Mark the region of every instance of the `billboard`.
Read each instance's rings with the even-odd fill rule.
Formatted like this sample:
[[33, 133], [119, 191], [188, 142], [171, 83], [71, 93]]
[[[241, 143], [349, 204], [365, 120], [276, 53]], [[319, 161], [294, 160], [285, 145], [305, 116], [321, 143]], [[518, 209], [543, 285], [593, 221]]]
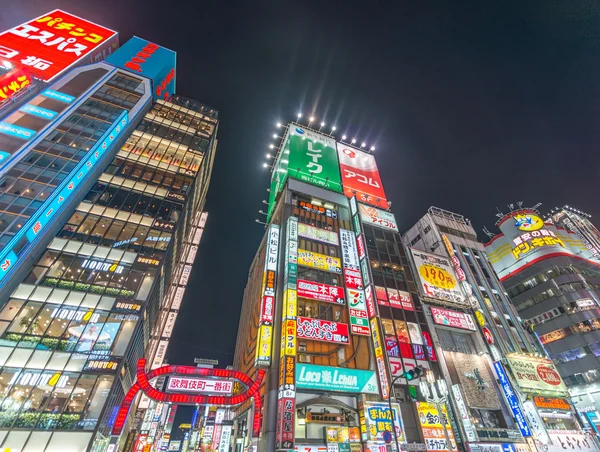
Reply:
[[393, 423], [390, 414], [390, 404], [379, 402], [364, 402], [364, 411], [369, 440], [374, 441], [384, 441], [384, 431], [392, 432], [395, 428], [396, 434], [391, 437], [396, 438], [399, 443], [406, 443], [403, 422], [399, 405], [396, 402], [391, 404], [393, 416]]
[[338, 236], [336, 232], [324, 229], [314, 227], [303, 223], [298, 223], [298, 236], [334, 245], [339, 245], [339, 241]]
[[336, 143], [342, 177], [342, 181], [345, 195], [350, 198], [356, 196], [357, 201], [385, 209], [390, 208], [384, 192], [383, 187], [374, 156], [345, 144], [340, 143]]
[[441, 301], [454, 303], [467, 306], [452, 265], [449, 259], [441, 256], [417, 250], [410, 248], [411, 252], [418, 275], [421, 290], [424, 296], [433, 299]]
[[297, 296], [309, 299], [332, 303], [343, 304], [345, 303], [343, 287], [329, 285], [327, 284], [310, 281], [298, 280], [297, 283]]
[[167, 387], [167, 391], [184, 392], [203, 393], [226, 394], [231, 394], [233, 389], [233, 382], [229, 380], [206, 379], [198, 378], [171, 376], [168, 381]]
[[568, 395], [567, 389], [555, 366], [551, 360], [544, 358], [539, 358], [527, 356], [508, 354], [506, 357], [516, 381], [523, 392], [530, 392], [543, 394], [548, 393], [553, 394]]
[[379, 394], [375, 371], [361, 370], [354, 369], [298, 363], [296, 375], [296, 386], [301, 389], [309, 389], [340, 392], [359, 393]]
[[68, 69], [84, 59], [90, 62], [93, 53], [118, 34], [114, 31], [61, 10], [57, 9], [37, 18], [0, 33], [0, 59], [5, 59], [17, 67], [23, 67], [33, 76], [47, 82], [51, 81]]
[[433, 307], [430, 308], [434, 323], [444, 326], [448, 326], [461, 329], [476, 331], [477, 329], [472, 316], [466, 313]]
[[[22, 89], [31, 84], [33, 80], [31, 75], [26, 71], [22, 69], [14, 69], [0, 77], [0, 103], [7, 99], [9, 99]], [[57, 113], [42, 109], [49, 113], [52, 116], [45, 115], [39, 117], [46, 119], [52, 119]], [[28, 113], [36, 114], [29, 111]]]
[[341, 264], [339, 258], [329, 256], [301, 249], [298, 249], [298, 265], [301, 265], [336, 273], [341, 273]]
[[399, 232], [394, 215], [392, 213], [378, 209], [374, 207], [368, 206], [363, 204], [359, 204], [358, 207], [359, 207], [360, 217], [363, 222], [395, 232]]
[[106, 62], [120, 68], [146, 77], [152, 80], [153, 92], [153, 99], [167, 99], [175, 93], [176, 83], [175, 71], [176, 65], [176, 52], [145, 40], [136, 36], [134, 36], [116, 51], [106, 58]]
[[347, 324], [324, 320], [303, 317], [297, 316], [297, 338], [344, 344], [349, 344], [349, 332]]
[[357, 250], [355, 235], [351, 230], [340, 229], [340, 233], [342, 253], [343, 269], [345, 280], [347, 295], [351, 329], [351, 333], [355, 335], [370, 335], [365, 296], [363, 289], [362, 279], [359, 268], [359, 260]]
[[375, 286], [376, 298], [379, 305], [414, 311], [414, 307], [410, 293], [405, 291], [390, 288], [386, 288], [379, 286]]
[[[424, 440], [427, 452], [445, 450], [457, 451], [457, 447], [452, 428], [449, 422], [449, 416], [445, 405], [441, 405], [443, 413], [440, 413], [436, 405], [428, 402], [416, 402], [417, 411]], [[451, 443], [451, 450], [448, 446], [445, 438], [444, 429], [441, 422], [443, 422]]]

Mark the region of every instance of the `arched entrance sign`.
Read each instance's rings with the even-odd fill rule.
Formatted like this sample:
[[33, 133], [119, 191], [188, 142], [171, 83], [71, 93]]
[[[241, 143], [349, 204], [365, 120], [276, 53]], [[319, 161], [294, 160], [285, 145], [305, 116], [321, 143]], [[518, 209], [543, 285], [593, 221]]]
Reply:
[[[191, 366], [169, 365], [160, 367], [145, 373], [146, 359], [142, 358], [138, 361], [136, 374], [137, 380], [132, 386], [126, 395], [122, 403], [113, 426], [112, 435], [121, 435], [131, 406], [140, 389], [150, 398], [158, 402], [188, 405], [209, 405], [232, 406], [238, 405], [248, 400], [252, 397], [255, 404], [253, 424], [253, 436], [257, 438], [260, 434], [261, 418], [261, 400], [259, 390], [265, 374], [264, 370], [258, 370], [257, 377], [254, 381], [245, 374], [241, 372], [233, 370], [205, 368], [199, 368]], [[155, 378], [172, 375], [185, 376], [220, 377], [239, 381], [247, 388], [245, 392], [232, 396], [213, 396], [198, 394], [165, 393], [152, 387], [149, 382]]]

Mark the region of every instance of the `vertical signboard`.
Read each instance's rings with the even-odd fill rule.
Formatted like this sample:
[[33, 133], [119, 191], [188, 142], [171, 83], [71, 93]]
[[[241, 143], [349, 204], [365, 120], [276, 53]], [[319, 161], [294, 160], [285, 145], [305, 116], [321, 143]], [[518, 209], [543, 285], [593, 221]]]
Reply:
[[298, 252], [298, 221], [296, 217], [289, 217], [287, 222], [286, 243], [286, 265], [284, 269], [284, 294], [282, 314], [281, 348], [280, 359], [276, 434], [276, 444], [277, 450], [293, 450], [295, 435], [296, 359], [297, 274]]
[[337, 150], [340, 163], [340, 167], [345, 195], [350, 198], [354, 197], [361, 202], [385, 209], [388, 209], [389, 205], [384, 192], [383, 187], [374, 156], [345, 144], [337, 143]]
[[[366, 255], [359, 259], [359, 266], [364, 288], [364, 297], [367, 314], [370, 326], [370, 330], [380, 386], [381, 395], [384, 400], [388, 399], [390, 395], [389, 381], [385, 359], [384, 348], [375, 300], [375, 291], [374, 287], [371, 283], [370, 268]], [[361, 222], [358, 209], [358, 204], [355, 197], [350, 197], [350, 207], [355, 233], [355, 238], [360, 236], [364, 244], [364, 238], [362, 231]], [[356, 242], [353, 249], [356, 250]]]
[[463, 396], [459, 384], [452, 385], [452, 391], [454, 398], [455, 404], [458, 410], [461, 417], [462, 424], [467, 438], [467, 441], [472, 442], [477, 441], [476, 432], [470, 417], [469, 411], [467, 407]]
[[265, 263], [263, 277], [263, 285], [260, 302], [259, 327], [255, 359], [255, 366], [269, 367], [271, 363], [272, 338], [274, 305], [275, 301], [275, 285], [278, 262], [280, 226], [273, 223], [269, 228], [267, 236]]
[[340, 229], [340, 236], [344, 277], [346, 282], [346, 291], [349, 313], [351, 334], [369, 336], [370, 332], [363, 288], [359, 265], [359, 260], [357, 252], [355, 235], [350, 231], [344, 229]]
[[[457, 451], [457, 447], [452, 428], [450, 424], [447, 410], [445, 405], [441, 405], [442, 409], [442, 413], [439, 412], [439, 408], [435, 404], [427, 402], [416, 402], [417, 410], [421, 428], [425, 442], [426, 451], [431, 452], [443, 450], [450, 451]], [[450, 446], [447, 444], [446, 435], [447, 434], [451, 444]]]
[[500, 383], [507, 402], [511, 410], [523, 437], [531, 437], [531, 431], [526, 421], [524, 414], [521, 409], [518, 402], [517, 397], [514, 391], [506, 373], [502, 365], [499, 361], [495, 361], [493, 364], [497, 376]]

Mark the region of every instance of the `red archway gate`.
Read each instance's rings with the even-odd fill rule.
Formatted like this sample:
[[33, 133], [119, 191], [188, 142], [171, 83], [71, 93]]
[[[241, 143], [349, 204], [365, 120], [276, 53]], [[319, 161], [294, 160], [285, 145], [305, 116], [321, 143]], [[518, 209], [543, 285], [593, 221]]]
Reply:
[[[244, 373], [233, 370], [205, 368], [199, 368], [191, 366], [171, 365], [163, 366], [146, 373], [146, 359], [142, 358], [138, 361], [136, 373], [137, 380], [130, 388], [121, 405], [112, 430], [112, 435], [117, 436], [121, 434], [132, 404], [139, 391], [143, 391], [149, 398], [159, 402], [189, 405], [199, 404], [204, 405], [237, 406], [253, 397], [255, 406], [253, 425], [253, 436], [257, 438], [260, 434], [261, 418], [261, 400], [259, 390], [265, 374], [264, 370], [258, 370], [257, 378], [253, 381]], [[232, 396], [213, 396], [197, 394], [166, 393], [156, 389], [150, 385], [150, 381], [161, 376], [188, 376], [219, 377], [240, 381], [246, 388], [245, 392]]]

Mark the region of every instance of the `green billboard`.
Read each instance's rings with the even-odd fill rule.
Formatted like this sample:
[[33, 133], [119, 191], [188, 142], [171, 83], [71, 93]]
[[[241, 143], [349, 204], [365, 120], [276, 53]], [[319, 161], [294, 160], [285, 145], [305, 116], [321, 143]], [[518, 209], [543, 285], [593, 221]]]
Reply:
[[268, 214], [269, 221], [275, 205], [276, 197], [283, 188], [288, 176], [322, 188], [342, 193], [342, 186], [335, 140], [327, 136], [293, 123], [289, 123], [283, 146], [273, 170], [270, 191]]
[[348, 368], [332, 367], [300, 363], [297, 363], [296, 372], [296, 386], [300, 389], [308, 389], [356, 393], [360, 393], [379, 394], [376, 375], [374, 371], [359, 370]]

